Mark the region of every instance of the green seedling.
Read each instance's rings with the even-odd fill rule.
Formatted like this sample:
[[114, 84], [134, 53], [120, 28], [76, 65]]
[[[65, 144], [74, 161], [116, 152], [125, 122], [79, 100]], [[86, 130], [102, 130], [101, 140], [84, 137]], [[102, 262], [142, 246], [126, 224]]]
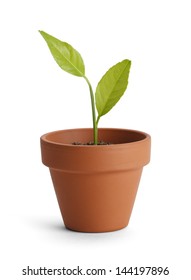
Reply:
[[[65, 71], [73, 75], [84, 78], [88, 85], [90, 93], [91, 100], [92, 114], [93, 127], [94, 135], [94, 144], [97, 145], [98, 143], [98, 124], [101, 117], [106, 114], [112, 109], [122, 96], [127, 88], [128, 82], [129, 73], [131, 65], [131, 60], [126, 59], [118, 63], [110, 68], [101, 79], [98, 84], [94, 95], [92, 87], [89, 80], [85, 74], [85, 66], [82, 58], [79, 52], [75, 49], [69, 44], [58, 39], [50, 35], [43, 31], [39, 31], [42, 36], [45, 40], [55, 60], [60, 67]], [[97, 110], [97, 116], [96, 113], [96, 108]]]

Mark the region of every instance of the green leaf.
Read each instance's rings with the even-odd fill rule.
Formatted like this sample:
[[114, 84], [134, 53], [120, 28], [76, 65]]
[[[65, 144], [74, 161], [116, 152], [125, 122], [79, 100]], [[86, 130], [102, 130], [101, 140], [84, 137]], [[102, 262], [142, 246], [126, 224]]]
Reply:
[[43, 31], [39, 31], [42, 36], [45, 40], [55, 60], [60, 67], [65, 71], [76, 76], [83, 77], [84, 77], [85, 73], [85, 68], [83, 60], [81, 56], [78, 51], [73, 48], [72, 46], [65, 42], [63, 42], [56, 38], [50, 35]]
[[124, 93], [126, 89], [128, 84], [128, 80], [131, 63], [132, 62], [126, 59], [118, 63], [109, 69], [99, 82], [97, 86], [95, 96], [96, 102], [96, 106], [98, 113], [98, 121], [101, 116], [102, 116], [109, 112], [113, 107], [119, 100]]

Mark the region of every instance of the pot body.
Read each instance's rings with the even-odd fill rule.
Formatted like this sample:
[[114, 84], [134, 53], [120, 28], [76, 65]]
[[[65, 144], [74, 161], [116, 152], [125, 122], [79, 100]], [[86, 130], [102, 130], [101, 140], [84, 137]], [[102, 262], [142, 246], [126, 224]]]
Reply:
[[65, 226], [72, 230], [84, 232], [102, 232], [118, 230], [127, 226], [130, 218], [143, 168], [150, 160], [150, 144], [151, 140], [149, 135], [143, 132], [133, 130], [121, 129], [99, 129], [99, 140], [112, 143], [111, 145], [90, 146], [86, 145], [72, 145], [73, 142], [87, 142], [92, 141], [93, 129], [74, 129], [51, 132], [46, 134], [41, 137], [41, 144], [42, 162], [49, 167], [58, 202]]

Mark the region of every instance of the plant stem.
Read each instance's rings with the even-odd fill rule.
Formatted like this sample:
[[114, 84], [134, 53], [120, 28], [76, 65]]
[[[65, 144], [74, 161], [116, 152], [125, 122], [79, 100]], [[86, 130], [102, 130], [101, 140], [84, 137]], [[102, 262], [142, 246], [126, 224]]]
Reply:
[[94, 96], [93, 92], [92, 87], [87, 77], [85, 75], [84, 78], [86, 81], [89, 87], [90, 95], [91, 99], [92, 115], [93, 124], [94, 138], [94, 145], [97, 145], [98, 141], [98, 129], [96, 119], [95, 105]]

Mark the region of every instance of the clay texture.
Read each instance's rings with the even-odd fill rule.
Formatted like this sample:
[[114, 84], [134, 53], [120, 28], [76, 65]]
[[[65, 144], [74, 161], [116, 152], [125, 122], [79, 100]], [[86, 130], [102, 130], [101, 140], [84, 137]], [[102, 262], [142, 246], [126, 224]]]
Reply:
[[133, 130], [121, 129], [103, 128], [99, 130], [99, 140], [112, 143], [112, 145], [97, 146], [73, 145], [70, 143], [77, 142], [85, 142], [92, 141], [92, 137], [93, 133], [92, 129], [74, 129], [51, 132], [46, 134], [41, 137], [41, 142], [42, 162], [49, 167], [58, 202], [65, 226], [69, 229], [84, 232], [102, 232], [118, 230], [127, 226], [130, 218], [143, 168], [150, 160], [150, 151], [151, 139], [149, 135], [143, 132]]

